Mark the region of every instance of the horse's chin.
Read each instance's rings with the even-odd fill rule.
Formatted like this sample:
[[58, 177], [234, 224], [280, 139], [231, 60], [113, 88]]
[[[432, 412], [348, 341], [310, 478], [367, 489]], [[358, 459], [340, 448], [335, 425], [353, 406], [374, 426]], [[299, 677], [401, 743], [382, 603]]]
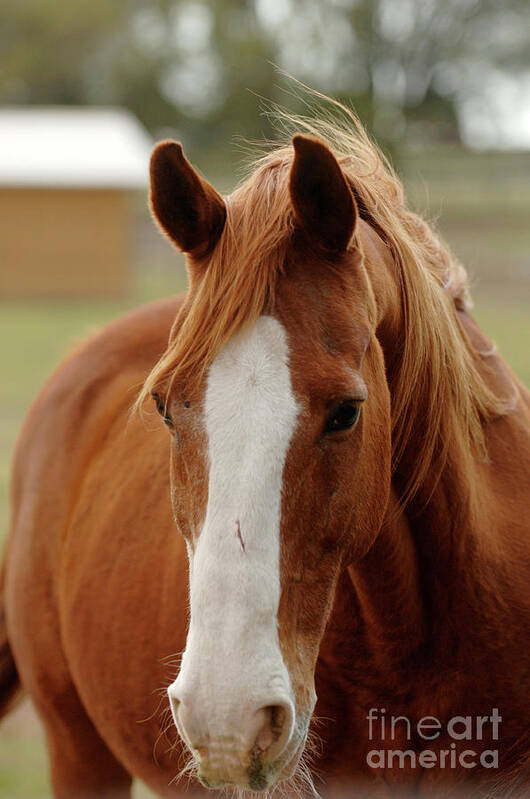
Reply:
[[287, 749], [277, 761], [264, 765], [257, 763], [245, 776], [241, 775], [241, 779], [211, 782], [205, 774], [201, 774], [200, 766], [198, 770], [198, 779], [204, 787], [214, 790], [229, 791], [234, 788], [253, 793], [263, 793], [292, 778], [296, 771], [306, 744], [307, 733], [304, 733], [293, 740]]

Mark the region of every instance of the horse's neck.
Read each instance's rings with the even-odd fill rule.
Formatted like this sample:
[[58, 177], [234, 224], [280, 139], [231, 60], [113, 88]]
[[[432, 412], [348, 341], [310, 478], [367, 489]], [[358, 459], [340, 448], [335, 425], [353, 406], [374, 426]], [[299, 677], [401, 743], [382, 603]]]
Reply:
[[[356, 613], [361, 618], [351, 625], [349, 652], [360, 652], [375, 695], [392, 696], [396, 709], [412, 714], [437, 713], [440, 717], [460, 712], [481, 713], [509, 698], [516, 718], [524, 719], [530, 685], [526, 660], [519, 657], [519, 649], [528, 647], [528, 617], [520, 610], [524, 597], [522, 586], [515, 590], [510, 578], [513, 568], [509, 552], [504, 552], [496, 537], [482, 527], [482, 517], [477, 518], [471, 501], [455, 494], [459, 476], [449, 462], [428, 505], [415, 516], [412, 509], [396, 514], [395, 497], [387, 519], [368, 555], [348, 569], [355, 597]], [[344, 626], [337, 619], [336, 628], [348, 629], [345, 609], [339, 610]], [[356, 655], [352, 661], [352, 673], [357, 674]]]
[[[527, 574], [530, 553], [528, 538], [523, 536], [524, 471], [530, 460], [527, 434], [521, 426], [521, 418], [508, 417], [496, 423], [487, 436], [494, 464], [471, 457], [453, 408], [447, 407], [443, 438], [451, 443], [441, 474], [428, 476], [420, 492], [406, 509], [396, 512], [397, 501], [415, 459], [421, 455], [423, 441], [411, 437], [395, 475], [387, 519], [368, 555], [349, 570], [363, 620], [363, 634], [375, 664], [390, 673], [417, 672], [449, 675], [459, 671], [472, 680], [474, 675], [488, 686], [488, 673], [498, 673], [503, 667], [499, 660], [506, 659], [507, 670], [519, 635], [526, 645], [529, 616]], [[388, 369], [400, 367], [392, 349], [400, 334], [399, 290], [393, 268], [387, 257], [383, 276], [368, 268], [377, 300], [385, 302], [390, 312], [379, 328]], [[495, 388], [510, 387], [511, 380], [500, 357], [484, 372], [495, 380]], [[518, 461], [519, 476], [510, 480], [498, 472], [504, 468], [513, 472]], [[466, 690], [458, 678], [451, 683], [455, 690]], [[449, 693], [451, 684], [445, 680], [445, 691]], [[522, 484], [519, 497], [517, 482]], [[498, 507], [505, 501], [507, 509]]]
[[360, 562], [348, 567], [349, 576], [355, 590], [367, 645], [378, 667], [397, 673], [414, 657], [414, 653], [422, 647], [424, 638], [424, 612], [422, 601], [418, 558], [408, 523], [404, 515], [399, 513], [396, 491], [392, 489], [389, 509], [386, 520], [368, 553]]
[[[426, 506], [419, 510], [420, 505], [400, 510], [398, 499], [399, 489], [393, 485], [386, 519], [372, 547], [364, 558], [349, 569], [365, 624], [364, 629], [374, 657], [380, 664], [394, 669], [409, 668], [411, 663], [436, 662], [440, 665], [440, 658], [451, 657], [462, 647], [467, 649], [474, 632], [473, 627], [482, 612], [483, 582], [491, 579], [490, 561], [493, 557], [486, 545], [478, 546], [479, 531], [475, 525], [472, 493], [465, 482], [465, 475], [458, 475], [454, 464], [449, 461]], [[465, 629], [465, 618], [469, 619], [470, 629]]]

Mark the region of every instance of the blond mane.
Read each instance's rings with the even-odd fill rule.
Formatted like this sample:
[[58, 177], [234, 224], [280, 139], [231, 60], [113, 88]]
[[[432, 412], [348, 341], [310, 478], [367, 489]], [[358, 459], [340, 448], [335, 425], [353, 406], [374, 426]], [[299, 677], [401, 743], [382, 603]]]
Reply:
[[440, 472], [448, 452], [450, 437], [444, 429], [444, 416], [452, 406], [469, 454], [486, 452], [482, 422], [506, 411], [506, 404], [491, 392], [477, 368], [477, 356], [458, 320], [456, 311], [469, 306], [467, 273], [425, 221], [407, 207], [402, 184], [351, 108], [311, 91], [312, 103], [319, 102], [318, 116], [295, 115], [275, 107], [274, 117], [286, 140], [253, 161], [249, 175], [227, 199], [227, 222], [204, 274], [194, 282], [172, 332], [167, 350], [148, 376], [137, 401], [138, 408], [160, 384], [170, 385], [177, 379], [195, 384], [227, 341], [244, 326], [253, 324], [273, 299], [277, 283], [294, 226], [288, 183], [293, 151], [290, 141], [293, 132], [303, 132], [319, 138], [333, 150], [350, 182], [362, 216], [390, 248], [400, 276], [404, 319], [404, 342], [399, 373], [392, 389], [393, 460], [397, 466], [419, 417], [426, 437], [406, 486], [404, 499], [408, 500], [417, 492], [431, 469]]

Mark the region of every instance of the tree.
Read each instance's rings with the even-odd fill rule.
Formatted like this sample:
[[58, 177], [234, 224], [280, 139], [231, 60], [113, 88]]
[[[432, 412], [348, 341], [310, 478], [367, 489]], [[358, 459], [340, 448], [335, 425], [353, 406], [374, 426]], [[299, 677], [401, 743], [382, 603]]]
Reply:
[[321, 90], [353, 102], [361, 117], [382, 141], [391, 144], [404, 138], [458, 138], [458, 117], [467, 102], [482, 97], [496, 74], [513, 75], [529, 70], [530, 16], [527, 0], [279, 0], [124, 0], [116, 4], [103, 0], [24, 0], [4, 0], [0, 8], [0, 48], [2, 52], [0, 99], [3, 103], [119, 104], [129, 106], [152, 131], [175, 130], [192, 146], [211, 148], [237, 134], [251, 138], [270, 135], [268, 121], [257, 113], [259, 102], [256, 94], [290, 104], [289, 94], [280, 96], [278, 86], [286, 83], [271, 67], [271, 61]]

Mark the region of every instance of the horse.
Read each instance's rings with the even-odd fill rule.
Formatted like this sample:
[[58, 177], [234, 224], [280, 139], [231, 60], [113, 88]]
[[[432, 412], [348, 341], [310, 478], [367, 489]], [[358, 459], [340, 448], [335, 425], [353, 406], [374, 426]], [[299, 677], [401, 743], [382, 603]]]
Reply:
[[528, 511], [530, 460], [530, 396], [471, 317], [467, 273], [428, 223], [408, 208], [401, 183], [353, 113], [343, 108], [346, 119], [293, 117], [291, 135], [255, 160], [249, 175], [225, 198], [187, 161], [180, 144], [168, 140], [155, 146], [150, 165], [150, 207], [160, 229], [187, 258], [188, 293], [144, 306], [104, 328], [69, 355], [38, 395], [20, 431], [12, 472], [12, 519], [3, 568], [0, 689], [4, 714], [22, 692], [30, 696], [45, 728], [53, 790], [56, 798], [129, 797], [132, 778], [140, 778], [162, 797], [198, 796], [235, 790], [294, 796], [516, 796], [530, 785], [530, 545]]

